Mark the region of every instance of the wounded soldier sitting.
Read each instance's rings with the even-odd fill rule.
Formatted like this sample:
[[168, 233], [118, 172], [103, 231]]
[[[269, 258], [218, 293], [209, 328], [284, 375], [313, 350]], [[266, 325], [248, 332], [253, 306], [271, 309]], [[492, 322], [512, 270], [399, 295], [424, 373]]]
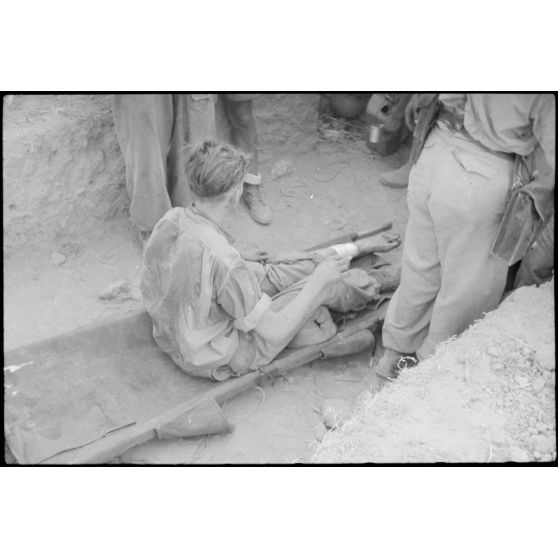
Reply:
[[[141, 286], [145, 306], [152, 319], [154, 339], [180, 368], [192, 375], [221, 380], [266, 366], [287, 346], [297, 347], [324, 341], [336, 334], [336, 328], [327, 309], [342, 312], [362, 309], [383, 291], [395, 289], [399, 281], [399, 267], [366, 272], [362, 269], [349, 269], [350, 259], [366, 254], [387, 251], [401, 243], [398, 235], [385, 233], [381, 236], [338, 245], [311, 252], [295, 252], [261, 263], [244, 259], [229, 241], [228, 236], [220, 227], [230, 209], [240, 201], [248, 160], [242, 152], [229, 145], [212, 140], [206, 140], [194, 146], [186, 164], [186, 173], [194, 201], [189, 208], [174, 207], [158, 222], [146, 247]], [[308, 328], [318, 330], [318, 335], [308, 335]]]

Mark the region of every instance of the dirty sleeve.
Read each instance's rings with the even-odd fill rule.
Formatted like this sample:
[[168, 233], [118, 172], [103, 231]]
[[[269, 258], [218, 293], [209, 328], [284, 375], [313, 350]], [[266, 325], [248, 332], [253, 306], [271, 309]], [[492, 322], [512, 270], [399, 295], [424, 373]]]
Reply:
[[262, 292], [259, 284], [253, 272], [244, 264], [231, 268], [221, 279], [217, 294], [217, 301], [226, 313], [234, 320], [234, 324], [237, 329], [246, 332], [250, 331], [256, 327], [264, 314], [269, 309], [271, 302], [270, 297]]

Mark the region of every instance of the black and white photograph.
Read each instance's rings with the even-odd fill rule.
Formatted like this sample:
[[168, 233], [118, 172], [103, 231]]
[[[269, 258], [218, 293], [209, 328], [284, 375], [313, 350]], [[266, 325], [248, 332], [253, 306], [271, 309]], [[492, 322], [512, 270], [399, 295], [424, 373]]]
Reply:
[[304, 464], [542, 464], [556, 461], [554, 260], [555, 96], [551, 92], [342, 92], [8, 93], [3, 96], [4, 387], [5, 462], [14, 465], [281, 465]]
[[555, 556], [556, 434], [554, 229], [556, 158], [556, 20], [549, 2], [385, 2], [335, 1], [141, 2], [5, 2], [0, 36], [2, 111], [4, 453], [0, 469], [2, 556], [43, 558], [154, 557], [448, 558]]

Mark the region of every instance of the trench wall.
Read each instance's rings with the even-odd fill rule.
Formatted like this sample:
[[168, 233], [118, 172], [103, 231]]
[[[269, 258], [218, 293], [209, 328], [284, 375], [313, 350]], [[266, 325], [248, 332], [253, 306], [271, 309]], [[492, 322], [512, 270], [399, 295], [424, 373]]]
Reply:
[[[111, 95], [16, 95], [3, 98], [3, 181], [4, 255], [31, 248], [47, 249], [54, 244], [69, 241], [80, 243], [92, 238], [106, 220], [114, 218], [127, 218], [129, 201], [125, 186], [125, 170], [113, 124]], [[319, 96], [315, 94], [262, 94], [254, 101], [263, 162], [273, 160], [295, 151], [300, 152], [312, 148], [316, 140], [316, 125]]]

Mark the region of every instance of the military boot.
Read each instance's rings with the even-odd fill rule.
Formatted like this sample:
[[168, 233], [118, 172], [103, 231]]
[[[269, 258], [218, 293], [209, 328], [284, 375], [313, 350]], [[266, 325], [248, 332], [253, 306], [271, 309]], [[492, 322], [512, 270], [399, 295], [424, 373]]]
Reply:
[[399, 286], [401, 279], [401, 264], [395, 264], [371, 272], [370, 275], [376, 279], [380, 285], [379, 290], [382, 293], [395, 290]]
[[385, 348], [384, 353], [375, 368], [376, 375], [385, 380], [395, 380], [401, 371], [415, 366], [418, 364], [418, 360], [415, 354], [404, 354], [389, 348]]
[[380, 175], [379, 180], [382, 184], [388, 187], [396, 189], [402, 189], [408, 187], [409, 177], [412, 165], [409, 161], [399, 168], [392, 171], [387, 172]]
[[383, 355], [375, 367], [375, 371], [377, 376], [385, 380], [390, 379], [395, 379], [398, 374], [398, 364], [404, 354], [389, 348], [385, 348]]
[[261, 224], [266, 225], [270, 223], [272, 219], [272, 213], [270, 207], [264, 202], [261, 189], [261, 185], [257, 184], [251, 184], [245, 181], [242, 197], [241, 199], [246, 207], [249, 214], [253, 220]]

